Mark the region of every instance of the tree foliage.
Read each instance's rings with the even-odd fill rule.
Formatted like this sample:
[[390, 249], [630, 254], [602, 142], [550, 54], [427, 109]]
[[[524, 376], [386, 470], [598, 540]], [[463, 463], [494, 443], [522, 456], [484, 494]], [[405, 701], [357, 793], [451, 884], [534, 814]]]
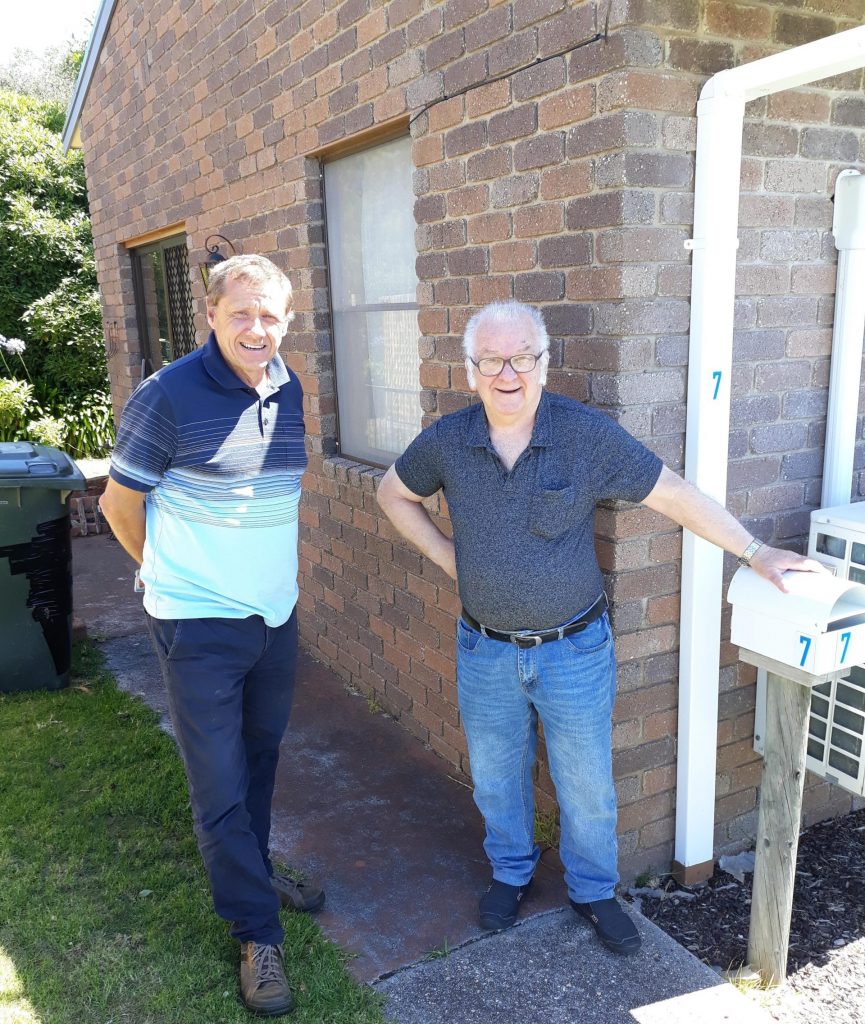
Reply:
[[[64, 153], [59, 132], [63, 122], [62, 110], [54, 103], [8, 91], [0, 91], [0, 340], [16, 344], [0, 363], [0, 377], [26, 380], [31, 390], [26, 394], [15, 392], [19, 404], [13, 424], [8, 408], [0, 433], [10, 433], [79, 440], [94, 454], [93, 446], [104, 448], [111, 438], [106, 363], [82, 157], [80, 152]], [[12, 392], [5, 396], [9, 405]]]
[[52, 126], [55, 108], [50, 104], [9, 92], [0, 92], [0, 333], [14, 336], [21, 332], [23, 315], [31, 303], [46, 296], [67, 276], [83, 277], [95, 286], [91, 235], [87, 207], [83, 164], [80, 152], [64, 154], [59, 134]]
[[85, 49], [84, 42], [73, 37], [63, 48], [52, 47], [39, 54], [24, 48], [15, 48], [7, 63], [0, 65], [0, 89], [28, 96], [54, 105], [61, 120], [56, 129], [62, 128], [63, 111], [68, 107], [83, 59]]

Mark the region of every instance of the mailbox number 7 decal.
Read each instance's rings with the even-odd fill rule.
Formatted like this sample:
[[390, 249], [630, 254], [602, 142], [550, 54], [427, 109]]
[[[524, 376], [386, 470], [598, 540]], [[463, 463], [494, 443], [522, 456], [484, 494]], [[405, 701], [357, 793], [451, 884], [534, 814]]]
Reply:
[[843, 646], [840, 661], [843, 664], [846, 658], [848, 648], [851, 637], [851, 631], [846, 631], [841, 634], [841, 638], [843, 642]]
[[807, 659], [811, 644], [811, 637], [802, 635], [800, 638], [800, 643], [804, 645], [804, 649], [802, 655], [800, 663], [800, 667], [804, 667]]
[[712, 377], [715, 383], [714, 386], [713, 400], [717, 399], [722, 376], [722, 371], [715, 371], [712, 373]]

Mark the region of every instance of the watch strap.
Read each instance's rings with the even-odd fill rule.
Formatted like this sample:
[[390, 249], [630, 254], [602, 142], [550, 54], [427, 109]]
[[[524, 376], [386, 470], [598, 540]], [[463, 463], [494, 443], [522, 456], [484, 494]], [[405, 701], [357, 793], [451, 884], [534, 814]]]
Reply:
[[747, 546], [737, 560], [739, 564], [746, 567], [750, 567], [751, 561], [759, 549], [763, 546], [763, 542], [754, 538]]

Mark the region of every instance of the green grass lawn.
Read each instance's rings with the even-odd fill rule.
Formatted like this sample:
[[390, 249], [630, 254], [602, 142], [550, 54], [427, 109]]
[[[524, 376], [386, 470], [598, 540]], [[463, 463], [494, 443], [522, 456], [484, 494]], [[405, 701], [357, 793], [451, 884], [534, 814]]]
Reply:
[[[217, 1024], [252, 1020], [239, 1001], [237, 970], [239, 947], [214, 913], [193, 834], [183, 771], [172, 740], [159, 729], [155, 714], [140, 701], [118, 690], [94, 648], [79, 648], [71, 687], [62, 691], [0, 695], [0, 1024]], [[348, 976], [340, 950], [323, 938], [313, 919], [284, 913], [286, 966], [299, 1005], [289, 1020], [311, 1024], [372, 1024], [383, 1021], [379, 998]]]

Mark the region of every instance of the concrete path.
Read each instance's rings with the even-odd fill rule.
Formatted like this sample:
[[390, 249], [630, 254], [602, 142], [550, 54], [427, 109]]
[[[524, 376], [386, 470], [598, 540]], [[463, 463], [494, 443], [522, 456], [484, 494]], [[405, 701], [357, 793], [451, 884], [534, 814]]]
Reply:
[[[273, 853], [321, 879], [327, 890], [327, 906], [317, 918], [327, 936], [354, 955], [347, 964], [358, 979], [372, 984], [387, 997], [386, 1013], [397, 1024], [514, 1024], [542, 1021], [552, 1024], [679, 1024], [758, 1024], [771, 1019], [669, 937], [631, 909], [645, 942], [639, 957], [620, 958], [600, 947], [588, 925], [567, 909], [565, 887], [553, 852], [545, 854], [516, 928], [490, 937], [476, 923], [477, 898], [489, 882], [481, 823], [464, 780], [451, 776], [448, 765], [312, 658], [301, 655], [292, 722], [283, 745], [274, 804]], [[147, 635], [140, 597], [132, 592], [132, 565], [116, 541], [104, 534], [73, 541], [75, 615], [90, 637], [99, 641], [121, 686], [156, 708], [170, 732], [159, 669]]]

